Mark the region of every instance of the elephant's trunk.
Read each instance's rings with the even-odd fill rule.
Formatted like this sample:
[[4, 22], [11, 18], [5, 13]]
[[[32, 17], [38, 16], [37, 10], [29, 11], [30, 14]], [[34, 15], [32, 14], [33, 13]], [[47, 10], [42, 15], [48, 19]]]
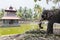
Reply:
[[39, 24], [39, 28], [42, 29], [43, 29], [42, 25], [41, 27], [43, 19], [40, 19]]

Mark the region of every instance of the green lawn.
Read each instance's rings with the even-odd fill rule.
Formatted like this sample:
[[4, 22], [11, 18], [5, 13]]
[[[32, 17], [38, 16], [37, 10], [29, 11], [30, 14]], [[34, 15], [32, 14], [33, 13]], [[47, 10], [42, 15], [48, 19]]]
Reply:
[[[20, 24], [20, 26], [16, 27], [0, 27], [0, 36], [3, 35], [16, 34], [22, 34], [26, 32], [27, 31], [35, 29], [33, 30], [35, 30], [39, 28], [38, 25], [39, 24], [31, 23], [29, 24]], [[46, 30], [47, 26], [46, 28], [47, 24], [42, 24], [43, 28], [42, 30]], [[59, 29], [60, 29], [60, 25], [56, 25], [56, 26], [53, 27]]]
[[18, 27], [0, 27], [0, 36], [3, 35], [15, 34], [19, 34], [26, 33], [24, 32], [31, 30], [39, 28], [38, 27], [38, 25], [36, 24], [20, 24], [20, 26]]
[[[0, 27], [0, 36], [3, 35], [16, 34], [22, 34], [26, 32], [27, 31], [35, 29], [33, 30], [35, 30], [39, 28], [38, 25], [39, 24], [31, 23], [29, 24], [20, 24], [20, 26], [18, 27]], [[46, 30], [47, 28], [47, 24], [42, 24], [43, 29], [40, 30]], [[54, 28], [60, 29], [60, 25], [58, 26], [57, 24], [55, 28], [55, 25]]]

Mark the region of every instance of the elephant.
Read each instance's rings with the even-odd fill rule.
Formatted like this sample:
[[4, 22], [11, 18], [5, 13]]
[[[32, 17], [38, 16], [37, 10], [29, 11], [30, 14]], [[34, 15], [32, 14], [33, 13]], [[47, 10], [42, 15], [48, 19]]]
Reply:
[[53, 34], [53, 24], [56, 23], [60, 23], [60, 9], [56, 9], [52, 10], [43, 10], [42, 15], [41, 13], [41, 18], [39, 23], [39, 27], [42, 28], [44, 27], [41, 27], [42, 23], [42, 21], [47, 20], [48, 21], [47, 28], [47, 34]]

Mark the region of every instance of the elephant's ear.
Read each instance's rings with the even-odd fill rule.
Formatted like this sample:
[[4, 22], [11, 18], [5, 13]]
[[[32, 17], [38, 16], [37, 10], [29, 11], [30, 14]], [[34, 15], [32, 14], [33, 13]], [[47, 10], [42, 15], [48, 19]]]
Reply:
[[52, 17], [53, 15], [52, 11], [51, 13], [50, 11], [48, 14], [47, 12], [47, 17], [48, 19]]

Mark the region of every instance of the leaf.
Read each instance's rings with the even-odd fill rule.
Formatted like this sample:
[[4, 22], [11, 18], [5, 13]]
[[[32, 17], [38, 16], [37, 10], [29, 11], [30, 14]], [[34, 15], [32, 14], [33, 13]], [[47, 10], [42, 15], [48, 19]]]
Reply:
[[37, 2], [37, 0], [34, 0], [34, 2]]
[[49, 1], [50, 0], [46, 0], [47, 5]]
[[38, 0], [40, 1], [42, 0]]
[[60, 2], [60, 0], [53, 0], [53, 4], [54, 2], [55, 4], [59, 2]]

